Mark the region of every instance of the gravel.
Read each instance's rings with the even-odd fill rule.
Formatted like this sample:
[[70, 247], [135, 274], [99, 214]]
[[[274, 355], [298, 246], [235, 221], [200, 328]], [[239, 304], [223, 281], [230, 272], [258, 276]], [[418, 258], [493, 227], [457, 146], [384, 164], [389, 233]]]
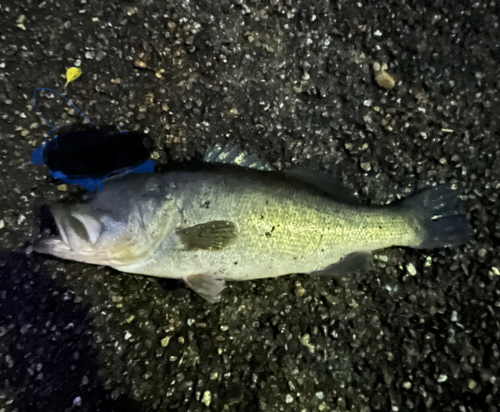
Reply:
[[[270, 0], [174, 1], [139, 0], [129, 7], [118, 1], [30, 2], [0, 6], [3, 22], [0, 38], [0, 182], [0, 411], [13, 411], [315, 411], [499, 411], [500, 339], [500, 223], [498, 207], [500, 183], [500, 142], [498, 138], [500, 11], [496, 2], [379, 2]], [[114, 123], [128, 129], [145, 131], [157, 140], [156, 162], [197, 159], [214, 143], [235, 143], [280, 167], [314, 167], [332, 171], [367, 204], [386, 204], [435, 183], [452, 182], [460, 187], [475, 233], [473, 242], [459, 249], [427, 251], [396, 248], [385, 251], [365, 271], [336, 279], [301, 275], [230, 284], [220, 305], [210, 306], [178, 282], [118, 273], [110, 269], [24, 253], [36, 233], [35, 210], [44, 203], [76, 195], [77, 188], [58, 189], [44, 167], [30, 165], [31, 151], [42, 143], [50, 129], [34, 111], [33, 90], [42, 86], [63, 92], [66, 68], [79, 66], [84, 74], [68, 85], [65, 95], [96, 124]], [[37, 102], [45, 117], [56, 126], [84, 120], [63, 100], [46, 92]], [[389, 91], [376, 84], [374, 66], [389, 73], [396, 85]]]

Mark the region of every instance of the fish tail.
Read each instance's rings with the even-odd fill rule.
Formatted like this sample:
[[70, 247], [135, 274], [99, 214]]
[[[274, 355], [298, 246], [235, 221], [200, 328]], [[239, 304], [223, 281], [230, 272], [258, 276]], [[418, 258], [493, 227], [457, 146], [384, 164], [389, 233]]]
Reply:
[[471, 239], [473, 234], [473, 230], [471, 225], [463, 213], [463, 206], [458, 197], [458, 191], [452, 189], [451, 185], [444, 185], [427, 189], [403, 201], [402, 205], [405, 209], [409, 209], [420, 225], [423, 235], [423, 240], [417, 245], [412, 246], [418, 249], [427, 249], [458, 246], [468, 243]]

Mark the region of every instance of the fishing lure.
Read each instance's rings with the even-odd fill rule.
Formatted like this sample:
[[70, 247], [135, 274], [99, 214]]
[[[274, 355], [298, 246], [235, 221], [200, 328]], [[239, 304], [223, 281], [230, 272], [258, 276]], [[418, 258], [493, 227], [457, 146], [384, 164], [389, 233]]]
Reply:
[[72, 67], [68, 69], [67, 68], [66, 77], [67, 80], [65, 85], [64, 88], [67, 88], [68, 84], [74, 81], [80, 77], [82, 73], [81, 69], [80, 69], [76, 67]]
[[[113, 126], [107, 126], [95, 127], [82, 112], [75, 107], [69, 100], [56, 91], [45, 89], [35, 89], [35, 109], [52, 128], [47, 135], [44, 144], [32, 151], [31, 164], [48, 166], [51, 176], [67, 183], [78, 185], [91, 192], [97, 190], [102, 193], [104, 186], [104, 179], [112, 175], [128, 173], [153, 173], [155, 169], [155, 162], [150, 159], [150, 151], [144, 143], [152, 143], [152, 139], [144, 133], [118, 130]], [[46, 90], [58, 94], [71, 104], [87, 121], [90, 125], [79, 125], [57, 129], [45, 119], [36, 106], [36, 94], [37, 90]], [[47, 141], [50, 133], [57, 130], [55, 137], [51, 141]]]

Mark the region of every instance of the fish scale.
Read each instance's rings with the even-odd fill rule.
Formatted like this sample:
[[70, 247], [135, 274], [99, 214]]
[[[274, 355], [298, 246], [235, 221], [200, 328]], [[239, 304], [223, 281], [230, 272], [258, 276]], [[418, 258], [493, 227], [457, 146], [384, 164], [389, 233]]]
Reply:
[[[157, 276], [167, 273], [172, 277], [183, 278], [192, 274], [212, 272], [225, 279], [234, 280], [274, 277], [289, 273], [308, 272], [321, 269], [336, 262], [344, 256], [355, 251], [372, 250], [398, 244], [408, 247], [421, 241], [415, 221], [409, 214], [391, 212], [384, 208], [370, 209], [339, 204], [318, 191], [286, 185], [282, 180], [276, 181], [271, 172], [239, 171], [243, 176], [237, 173], [230, 176], [215, 173], [210, 176], [195, 173], [182, 176], [172, 175], [168, 178], [181, 182], [175, 195], [182, 207], [182, 226], [188, 227], [211, 221], [225, 220], [233, 222], [237, 229], [237, 239], [235, 243], [221, 251], [183, 251], [178, 236], [172, 235], [166, 238], [153, 264], [140, 264], [120, 269], [137, 273], [150, 272]], [[208, 192], [206, 183], [199, 185], [202, 180], [207, 181], [212, 189]], [[208, 201], [211, 205], [208, 209], [200, 206]], [[227, 262], [239, 262], [232, 265]]]

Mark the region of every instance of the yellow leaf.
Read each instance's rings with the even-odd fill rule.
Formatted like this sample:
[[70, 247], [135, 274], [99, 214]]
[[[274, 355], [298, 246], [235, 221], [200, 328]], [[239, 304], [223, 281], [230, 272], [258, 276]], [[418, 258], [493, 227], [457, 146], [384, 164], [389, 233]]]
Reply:
[[79, 78], [82, 73], [81, 69], [80, 69], [76, 67], [72, 67], [68, 69], [67, 68], [66, 77], [67, 81], [65, 85], [65, 88], [71, 82], [75, 81], [78, 77]]

